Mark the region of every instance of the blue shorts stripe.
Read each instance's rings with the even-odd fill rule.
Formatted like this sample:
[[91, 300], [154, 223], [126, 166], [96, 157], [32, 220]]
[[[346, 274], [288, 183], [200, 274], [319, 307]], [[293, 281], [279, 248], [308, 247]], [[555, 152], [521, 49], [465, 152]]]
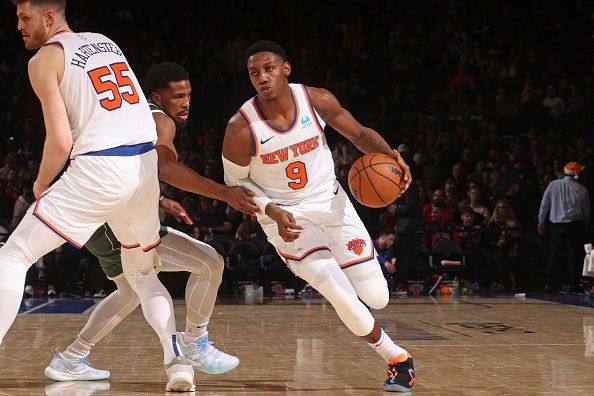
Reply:
[[115, 147], [98, 151], [90, 152], [80, 155], [85, 156], [118, 156], [122, 157], [139, 155], [145, 153], [154, 149], [153, 143], [144, 143], [133, 145], [127, 145]]

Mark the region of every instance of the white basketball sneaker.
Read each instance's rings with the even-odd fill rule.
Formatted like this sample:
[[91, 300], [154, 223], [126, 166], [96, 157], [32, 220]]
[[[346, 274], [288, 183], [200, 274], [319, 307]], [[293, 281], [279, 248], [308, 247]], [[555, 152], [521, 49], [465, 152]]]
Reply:
[[207, 374], [221, 374], [232, 370], [238, 366], [240, 361], [237, 357], [225, 353], [217, 349], [208, 338], [208, 332], [194, 342], [186, 345], [183, 340], [183, 332], [178, 332], [178, 339], [183, 355], [187, 357], [192, 363], [193, 368]]
[[185, 392], [191, 392], [195, 391], [194, 375], [194, 371], [192, 367], [192, 362], [183, 356], [176, 356], [172, 361], [165, 366], [165, 368], [168, 379], [166, 387], [166, 391]]
[[91, 367], [89, 362], [86, 358], [76, 359], [68, 359], [63, 356], [63, 354], [56, 349], [53, 349], [54, 354], [52, 360], [45, 370], [45, 375], [51, 379], [58, 381], [87, 381], [104, 380], [110, 378], [110, 372], [105, 370], [101, 370]]

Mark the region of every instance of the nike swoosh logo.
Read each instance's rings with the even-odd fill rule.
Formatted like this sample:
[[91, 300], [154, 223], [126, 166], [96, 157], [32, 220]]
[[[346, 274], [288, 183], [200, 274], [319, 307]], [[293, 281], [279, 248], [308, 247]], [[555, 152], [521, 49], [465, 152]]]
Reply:
[[260, 144], [264, 144], [273, 138], [275, 136], [271, 136], [271, 137], [265, 140], [260, 139], [262, 140], [260, 140]]
[[333, 191], [334, 195], [337, 195], [339, 188], [338, 186], [334, 192]]

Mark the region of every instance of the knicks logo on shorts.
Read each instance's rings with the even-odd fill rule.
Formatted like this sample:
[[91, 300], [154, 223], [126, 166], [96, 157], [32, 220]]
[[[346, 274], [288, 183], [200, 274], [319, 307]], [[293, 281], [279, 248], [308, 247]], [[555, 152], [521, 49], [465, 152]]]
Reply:
[[346, 243], [348, 250], [353, 251], [355, 254], [360, 255], [363, 253], [363, 249], [367, 246], [366, 242], [362, 239], [358, 238], [356, 238]]

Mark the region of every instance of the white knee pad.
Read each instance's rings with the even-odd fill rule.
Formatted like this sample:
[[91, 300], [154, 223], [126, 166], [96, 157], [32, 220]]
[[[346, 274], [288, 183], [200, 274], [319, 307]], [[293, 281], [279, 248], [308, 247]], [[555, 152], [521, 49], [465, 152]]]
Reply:
[[383, 309], [389, 302], [389, 292], [386, 281], [380, 269], [373, 267], [365, 267], [363, 264], [345, 269], [345, 274], [348, 278], [355, 289], [360, 299], [369, 307], [375, 309]]
[[361, 298], [370, 308], [375, 309], [382, 309], [388, 305], [389, 301], [389, 292], [387, 288], [381, 289], [382, 288], [375, 290], [371, 291], [364, 296], [361, 296]]
[[355, 334], [359, 336], [366, 336], [372, 331], [375, 321], [370, 312], [358, 298], [354, 289], [334, 259], [306, 260], [299, 263], [291, 265], [291, 269], [300, 277], [310, 283], [310, 285], [320, 292], [332, 305], [340, 318], [349, 329]]

